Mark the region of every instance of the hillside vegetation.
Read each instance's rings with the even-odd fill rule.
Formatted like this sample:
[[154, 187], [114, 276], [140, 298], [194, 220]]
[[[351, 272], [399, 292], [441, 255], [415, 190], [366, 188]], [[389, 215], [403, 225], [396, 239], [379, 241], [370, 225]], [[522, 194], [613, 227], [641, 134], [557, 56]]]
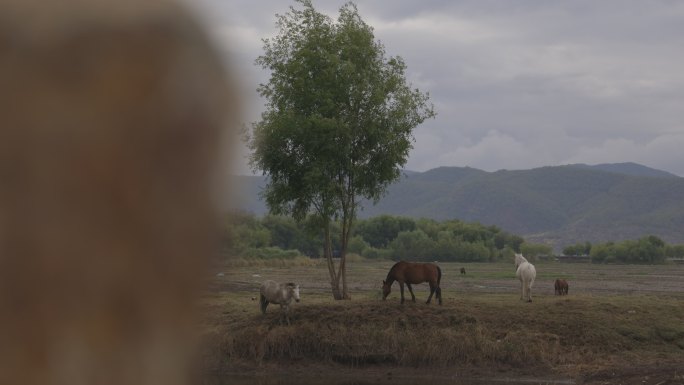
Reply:
[[[529, 170], [487, 172], [473, 168], [442, 167], [420, 173], [408, 173], [398, 182], [390, 186], [387, 195], [375, 205], [366, 201], [364, 210], [358, 214], [363, 218], [386, 214], [441, 220], [454, 219], [469, 222], [476, 221], [486, 225], [495, 225], [506, 231], [524, 236], [528, 241], [553, 244], [558, 247], [582, 241], [601, 242], [640, 238], [645, 235], [656, 235], [669, 243], [684, 243], [684, 203], [684, 179], [638, 165], [623, 164], [619, 165], [601, 165], [592, 167], [581, 165], [546, 167]], [[265, 207], [258, 199], [259, 185], [264, 185], [263, 177], [241, 177], [239, 182], [248, 193], [238, 206], [258, 214], [266, 213]]]

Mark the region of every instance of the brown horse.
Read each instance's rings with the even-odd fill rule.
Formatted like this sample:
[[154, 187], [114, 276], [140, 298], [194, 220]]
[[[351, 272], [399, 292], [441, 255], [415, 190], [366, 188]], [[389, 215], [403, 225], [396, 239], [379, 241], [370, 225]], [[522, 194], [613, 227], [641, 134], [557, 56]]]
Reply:
[[461, 275], [465, 275], [466, 273], [466, 271], [464, 267], [461, 267], [460, 270]]
[[568, 293], [568, 282], [563, 279], [557, 279], [554, 284], [555, 290], [555, 294], [558, 295], [567, 295]]
[[426, 303], [429, 304], [434, 293], [441, 306], [442, 304], [441, 288], [439, 287], [441, 279], [441, 270], [437, 265], [430, 263], [416, 263], [400, 261], [395, 264], [390, 270], [385, 281], [383, 279], [383, 301], [390, 294], [392, 285], [395, 280], [399, 282], [401, 293], [401, 303], [403, 304], [405, 300], [404, 295], [404, 284], [406, 284], [414, 302], [416, 301], [411, 285], [428, 282], [430, 287], [430, 294]]

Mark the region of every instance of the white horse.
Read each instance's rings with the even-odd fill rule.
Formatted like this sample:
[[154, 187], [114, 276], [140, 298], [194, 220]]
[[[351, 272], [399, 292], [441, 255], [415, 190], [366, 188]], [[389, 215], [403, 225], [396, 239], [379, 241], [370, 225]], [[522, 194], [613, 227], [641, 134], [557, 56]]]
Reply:
[[525, 300], [528, 302], [532, 302], [531, 293], [531, 289], [533, 284], [536, 277], [536, 271], [535, 267], [524, 258], [522, 254], [517, 254], [516, 252], [515, 257], [516, 277], [520, 280], [521, 284], [521, 300]]
[[288, 325], [290, 325], [289, 312], [289, 306], [293, 298], [296, 302], [300, 301], [299, 285], [291, 283], [278, 284], [276, 281], [268, 280], [263, 282], [260, 289], [260, 305], [262, 313], [266, 314], [266, 309], [269, 303], [279, 304], [281, 308], [281, 317], [284, 317]]

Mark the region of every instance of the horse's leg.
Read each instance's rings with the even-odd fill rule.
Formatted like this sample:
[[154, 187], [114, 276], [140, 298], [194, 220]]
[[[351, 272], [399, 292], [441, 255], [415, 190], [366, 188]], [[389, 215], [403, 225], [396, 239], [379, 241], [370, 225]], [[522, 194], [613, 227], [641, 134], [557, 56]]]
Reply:
[[401, 295], [401, 299], [400, 303], [403, 304], [405, 300], [404, 295], [404, 283], [401, 281], [399, 281], [400, 291]]
[[430, 294], [426, 302], [426, 304], [429, 304], [433, 295], [435, 292], [435, 285], [431, 282], [429, 282], [430, 290]]
[[521, 278], [520, 283], [521, 289], [520, 287], [521, 295], [520, 300], [524, 300], [524, 283], [522, 279]]
[[436, 288], [436, 295], [440, 306], [441, 304], [442, 306], [442, 300], [441, 289], [438, 285]]
[[285, 319], [286, 321], [288, 326], [290, 326], [291, 325], [289, 315], [289, 305], [285, 305], [284, 310], [285, 308]]
[[526, 283], [527, 295], [527, 302], [532, 302], [531, 293], [531, 288], [532, 282], [531, 280]]
[[261, 294], [260, 297], [260, 302], [262, 314], [266, 315], [266, 309], [269, 303], [263, 294]]
[[412, 297], [412, 302], [416, 303], [416, 299], [414, 293], [413, 293], [411, 284], [407, 282], [406, 285], [407, 286], [410, 293]]

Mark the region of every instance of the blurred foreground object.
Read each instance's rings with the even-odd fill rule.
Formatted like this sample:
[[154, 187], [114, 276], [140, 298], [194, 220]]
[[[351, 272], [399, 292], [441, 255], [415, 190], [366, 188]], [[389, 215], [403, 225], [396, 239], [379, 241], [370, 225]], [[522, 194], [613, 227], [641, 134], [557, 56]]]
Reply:
[[192, 336], [193, 314], [191, 309], [212, 244], [214, 212], [210, 197], [216, 181], [216, 165], [223, 127], [231, 105], [221, 64], [198, 25], [178, 5], [165, 1], [76, 1], [45, 2], [6, 0], [0, 2], [0, 384], [188, 384]]

